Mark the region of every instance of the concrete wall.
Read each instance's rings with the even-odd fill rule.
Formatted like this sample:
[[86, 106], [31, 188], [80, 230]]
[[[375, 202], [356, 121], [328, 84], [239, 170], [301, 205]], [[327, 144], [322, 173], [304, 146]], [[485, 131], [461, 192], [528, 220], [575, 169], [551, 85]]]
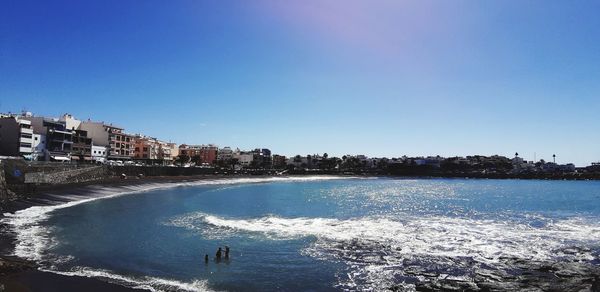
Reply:
[[28, 172], [24, 174], [24, 183], [27, 184], [72, 184], [92, 181], [101, 180], [107, 177], [107, 169], [103, 166], [91, 166], [89, 167], [80, 167], [72, 169], [63, 170], [51, 169], [42, 170], [35, 172]]
[[140, 174], [147, 176], [182, 176], [201, 175], [214, 174], [215, 170], [212, 168], [199, 168], [191, 167], [187, 168], [179, 167], [151, 166], [108, 166], [110, 173], [114, 176], [119, 176], [122, 174], [129, 176], [136, 176]]

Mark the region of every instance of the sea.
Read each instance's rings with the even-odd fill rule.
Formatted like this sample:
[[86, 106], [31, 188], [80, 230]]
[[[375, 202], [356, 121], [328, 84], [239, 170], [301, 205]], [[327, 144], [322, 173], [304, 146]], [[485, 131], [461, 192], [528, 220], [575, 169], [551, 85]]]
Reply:
[[[179, 183], [147, 184], [120, 189], [99, 186], [90, 189], [90, 194], [74, 197], [60, 204], [33, 207], [4, 215], [2, 222], [10, 227], [16, 238], [14, 255], [37, 262], [42, 270], [65, 275], [92, 277], [130, 287], [159, 291], [355, 291], [516, 290], [543, 291], [555, 289], [567, 291], [592, 290], [598, 285], [600, 261], [600, 181], [580, 181], [461, 179], [416, 179], [319, 176], [266, 178], [236, 178]], [[229, 258], [216, 259], [216, 250], [230, 248]]]

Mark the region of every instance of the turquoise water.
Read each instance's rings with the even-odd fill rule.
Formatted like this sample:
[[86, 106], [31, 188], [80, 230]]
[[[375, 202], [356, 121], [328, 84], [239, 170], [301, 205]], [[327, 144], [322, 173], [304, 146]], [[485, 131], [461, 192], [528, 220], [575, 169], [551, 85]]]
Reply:
[[[465, 282], [490, 281], [511, 282], [510, 276], [524, 272], [523, 263], [573, 263], [578, 269], [598, 267], [600, 244], [600, 183], [587, 181], [479, 180], [453, 179], [315, 179], [299, 181], [282, 180], [242, 184], [204, 185], [160, 189], [92, 201], [50, 211], [36, 226], [35, 234], [45, 245], [26, 251], [35, 255], [50, 270], [98, 277], [125, 285], [163, 290], [290, 291], [378, 290], [392, 288], [411, 290], [421, 283], [441, 278]], [[216, 249], [226, 245], [231, 247], [230, 259], [217, 262], [214, 258]], [[493, 276], [477, 280], [481, 271]], [[209, 254], [210, 262], [204, 263], [204, 254]]]

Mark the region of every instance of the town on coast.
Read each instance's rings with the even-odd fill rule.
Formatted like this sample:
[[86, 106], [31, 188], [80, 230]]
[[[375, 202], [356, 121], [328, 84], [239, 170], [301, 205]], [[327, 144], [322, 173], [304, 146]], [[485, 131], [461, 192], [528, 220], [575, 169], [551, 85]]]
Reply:
[[80, 120], [69, 114], [58, 117], [37, 116], [28, 111], [17, 114], [0, 114], [0, 156], [5, 159], [19, 159], [30, 161], [60, 162], [74, 164], [95, 164], [149, 166], [167, 166], [212, 168], [219, 171], [229, 170], [239, 172], [247, 170], [270, 169], [294, 172], [313, 171], [406, 174], [410, 175], [429, 174], [507, 175], [572, 174], [589, 174], [600, 170], [600, 163], [593, 163], [586, 167], [577, 167], [571, 163], [557, 164], [555, 154], [552, 161], [528, 161], [520, 157], [516, 152], [513, 158], [497, 155], [489, 156], [475, 155], [464, 157], [442, 157], [438, 156], [416, 157], [399, 156], [390, 158], [348, 154], [341, 157], [331, 157], [327, 153], [289, 156], [274, 154], [270, 149], [262, 148], [243, 150], [227, 146], [221, 147], [214, 144], [191, 145], [186, 143], [178, 144], [142, 134], [130, 134], [123, 128], [110, 123], [87, 120]]

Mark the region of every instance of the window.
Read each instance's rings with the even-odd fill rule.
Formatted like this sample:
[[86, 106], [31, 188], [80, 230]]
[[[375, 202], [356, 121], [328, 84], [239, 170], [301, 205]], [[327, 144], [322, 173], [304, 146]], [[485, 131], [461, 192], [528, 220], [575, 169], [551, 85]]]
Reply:
[[32, 138], [32, 134], [25, 133], [21, 133], [21, 137], [24, 138]]
[[139, 147], [135, 147], [135, 151], [138, 152], [139, 152]]
[[25, 147], [29, 148], [33, 146], [32, 145], [31, 143], [22, 143], [21, 142], [20, 147]]
[[38, 137], [33, 138], [36, 140], [34, 141], [38, 141]]

